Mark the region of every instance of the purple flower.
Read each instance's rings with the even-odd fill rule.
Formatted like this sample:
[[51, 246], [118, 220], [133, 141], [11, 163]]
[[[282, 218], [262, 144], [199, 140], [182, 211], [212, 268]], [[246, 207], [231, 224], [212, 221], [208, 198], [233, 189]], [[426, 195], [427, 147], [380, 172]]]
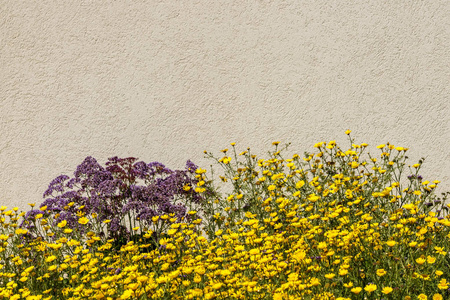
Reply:
[[70, 177], [66, 175], [61, 175], [53, 179], [49, 185], [48, 189], [44, 192], [43, 197], [45, 197], [51, 195], [54, 191], [61, 192], [64, 190], [64, 184], [63, 186], [64, 181], [68, 180]]
[[186, 171], [187, 171], [191, 173], [195, 173], [196, 169], [197, 171], [198, 166], [193, 163], [192, 161], [188, 160], [186, 163]]
[[[130, 239], [133, 233], [126, 227], [125, 217], [131, 216], [134, 220], [153, 227], [152, 217], [165, 214], [174, 215], [178, 221], [189, 219], [186, 204], [190, 202], [189, 206], [200, 210], [204, 198], [192, 189], [186, 189], [185, 186], [197, 186], [198, 180], [195, 176], [196, 165], [189, 160], [186, 163], [185, 170], [171, 170], [158, 162], [147, 163], [140, 161], [133, 157], [124, 158], [110, 157], [103, 168], [94, 158], [89, 156], [76, 168], [73, 179], [65, 175], [60, 175], [51, 182], [44, 194], [45, 199], [41, 206], [47, 206], [46, 213], [58, 221], [67, 220], [67, 227], [75, 229], [82, 234], [89, 230], [95, 230], [91, 222], [82, 226], [78, 221], [80, 210], [86, 217], [96, 212], [98, 221], [110, 220], [107, 226], [108, 238]], [[31, 210], [26, 216], [22, 225], [34, 230], [33, 224], [35, 215], [42, 212], [38, 210]], [[208, 189], [206, 193], [212, 194], [212, 190]]]

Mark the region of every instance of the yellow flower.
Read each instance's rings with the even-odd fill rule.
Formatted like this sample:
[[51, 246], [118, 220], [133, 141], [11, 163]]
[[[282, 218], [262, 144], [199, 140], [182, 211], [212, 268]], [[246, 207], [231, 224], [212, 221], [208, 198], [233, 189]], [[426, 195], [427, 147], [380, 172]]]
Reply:
[[15, 232], [17, 235], [24, 234], [25, 234], [29, 231], [26, 229], [19, 228], [15, 230]]
[[435, 257], [427, 256], [427, 263], [431, 264], [435, 263], [436, 259]]
[[302, 179], [300, 182], [299, 180], [296, 184], [296, 188], [299, 189], [305, 185], [305, 183]]
[[53, 265], [49, 267], [48, 268], [49, 271], [53, 271], [57, 269], [57, 266], [55, 265]]
[[249, 254], [254, 255], [256, 255], [260, 253], [259, 249], [255, 248], [253, 250], [252, 248], [249, 252]]
[[199, 168], [197, 169], [196, 169], [195, 173], [200, 174], [206, 173], [206, 169], [203, 169]]
[[276, 188], [276, 186], [274, 185], [270, 185], [269, 187], [268, 185], [268, 190], [271, 191], [275, 190]]
[[420, 265], [424, 264], [426, 261], [427, 260], [421, 257], [419, 259], [418, 257], [415, 261]]
[[380, 276], [384, 276], [387, 272], [383, 269], [378, 269], [376, 272], [377, 275]]
[[326, 242], [319, 242], [318, 246], [316, 247], [319, 249], [323, 249], [327, 248], [327, 246]]
[[446, 253], [444, 250], [443, 252], [444, 248], [442, 247], [435, 247], [433, 248], [437, 251], [436, 252], [442, 255], [446, 255]]
[[223, 161], [224, 164], [228, 164], [231, 160], [231, 157], [224, 157], [222, 161]]
[[246, 248], [242, 245], [239, 245], [235, 247], [235, 251], [242, 251]]
[[368, 285], [363, 289], [368, 292], [372, 292], [376, 290], [377, 288], [378, 287], [374, 284], [370, 284]]
[[320, 285], [320, 280], [317, 278], [314, 277], [310, 279], [310, 283], [313, 287], [314, 286]]
[[447, 279], [441, 279], [438, 285], [438, 288], [442, 290], [444, 289], [448, 289], [448, 285], [449, 286], [446, 280]]
[[438, 294], [434, 294], [432, 300], [443, 300], [443, 299], [442, 295]]
[[178, 229], [172, 229], [168, 230], [167, 234], [171, 236], [177, 233]]
[[64, 220], [57, 224], [58, 227], [62, 228], [66, 226], [67, 222], [68, 221]]
[[331, 279], [335, 277], [335, 274], [333, 273], [328, 273], [330, 274], [326, 274], [325, 276], [327, 279]]
[[356, 288], [352, 288], [351, 291], [351, 292], [355, 294], [359, 294], [362, 290], [362, 288], [360, 287], [354, 287]]
[[384, 294], [388, 294], [392, 292], [393, 290], [393, 288], [389, 287], [385, 287], [382, 289], [382, 293]]
[[275, 293], [273, 296], [273, 300], [282, 300], [284, 299], [283, 294], [279, 293]]
[[413, 241], [414, 242], [410, 242], [408, 245], [411, 247], [415, 247], [417, 244], [417, 242]]
[[346, 130], [345, 133], [347, 135], [349, 135], [351, 132], [351, 130]]
[[167, 271], [165, 270], [169, 269], [170, 265], [169, 263], [164, 263], [163, 265], [162, 263], [161, 270], [163, 271]]
[[339, 273], [340, 276], [344, 276], [348, 274], [348, 270], [346, 269], [341, 269], [340, 268]]
[[202, 266], [199, 266], [195, 268], [195, 272], [200, 275], [204, 275], [206, 273], [206, 269]]
[[51, 262], [54, 261], [57, 257], [53, 255], [48, 257], [44, 260], [47, 262]]
[[421, 294], [416, 297], [420, 300], [427, 300], [428, 298], [425, 294]]
[[127, 290], [129, 289], [125, 290], [123, 294], [122, 294], [120, 298], [123, 299], [128, 299], [132, 297], [134, 293], [132, 290]]
[[344, 285], [343, 283], [344, 287], [349, 288], [353, 287], [353, 283], [351, 282], [345, 284]]
[[79, 219], [78, 222], [79, 223], [84, 225], [88, 223], [89, 221], [89, 219], [85, 217], [83, 217]]
[[394, 241], [390, 240], [391, 241], [387, 241], [386, 244], [391, 247], [395, 246], [397, 243], [398, 242]]
[[216, 290], [217, 290], [221, 288], [223, 284], [224, 283], [216, 283], [211, 287]]
[[195, 192], [200, 193], [202, 193], [206, 191], [206, 189], [204, 188], [197, 187], [193, 190], [195, 190]]

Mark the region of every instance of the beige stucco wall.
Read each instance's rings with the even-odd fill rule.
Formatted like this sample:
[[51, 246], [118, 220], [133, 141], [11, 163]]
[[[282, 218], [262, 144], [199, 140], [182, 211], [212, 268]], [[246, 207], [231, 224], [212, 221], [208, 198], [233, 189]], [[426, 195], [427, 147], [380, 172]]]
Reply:
[[243, 149], [249, 146], [258, 154], [270, 150], [272, 141], [292, 142], [291, 152], [310, 150], [315, 142], [333, 140], [346, 143], [345, 129], [351, 128], [357, 141], [370, 143], [371, 152], [376, 152], [375, 145], [389, 141], [394, 145], [410, 147], [411, 163], [426, 155], [423, 173], [427, 179], [443, 181], [440, 191], [450, 190], [449, 152], [450, 0], [420, 1], [303, 1], [1, 1], [0, 5], [0, 203], [25, 208], [27, 202], [42, 202], [42, 194], [51, 180], [61, 173], [70, 175], [86, 156], [91, 155], [103, 163], [111, 156], [135, 156], [147, 162], [158, 160], [173, 168], [183, 167], [186, 160], [191, 159], [203, 166], [209, 165], [203, 158], [203, 150], [218, 151], [234, 141]]

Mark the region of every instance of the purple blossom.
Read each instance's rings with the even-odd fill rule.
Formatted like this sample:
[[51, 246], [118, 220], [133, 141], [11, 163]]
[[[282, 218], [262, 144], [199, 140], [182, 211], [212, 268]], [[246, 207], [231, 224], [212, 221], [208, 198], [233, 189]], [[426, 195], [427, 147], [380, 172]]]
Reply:
[[[77, 167], [72, 178], [66, 175], [61, 175], [52, 180], [44, 194], [45, 201], [40, 205], [47, 207], [45, 213], [51, 217], [55, 217], [57, 222], [66, 220], [69, 228], [76, 229], [81, 233], [94, 229], [90, 223], [83, 227], [78, 223], [79, 211], [88, 216], [96, 212], [98, 221], [103, 221], [107, 219], [111, 221], [107, 226], [109, 238], [113, 237], [126, 236], [128, 240], [132, 234], [125, 224], [125, 216], [131, 215], [135, 220], [151, 226], [153, 217], [165, 214], [173, 214], [179, 221], [192, 217], [187, 214], [186, 203], [191, 202], [190, 206], [201, 205], [203, 201], [203, 197], [192, 189], [186, 189], [185, 186], [194, 187], [198, 181], [195, 175], [196, 165], [189, 160], [186, 163], [185, 170], [170, 170], [157, 161], [148, 164], [133, 157], [124, 158], [110, 157], [103, 168], [95, 159], [89, 156]], [[35, 216], [42, 211], [33, 210], [28, 212], [22, 225], [32, 230]], [[213, 193], [207, 189], [207, 193]]]
[[194, 164], [191, 160], [188, 160], [186, 163], [186, 171], [190, 172], [191, 173], [195, 173], [196, 169], [197, 171], [198, 166]]
[[63, 192], [64, 188], [64, 181], [68, 180], [70, 177], [66, 175], [61, 175], [53, 179], [49, 185], [48, 189], [44, 192], [43, 197], [45, 197], [51, 195], [54, 191], [59, 192]]

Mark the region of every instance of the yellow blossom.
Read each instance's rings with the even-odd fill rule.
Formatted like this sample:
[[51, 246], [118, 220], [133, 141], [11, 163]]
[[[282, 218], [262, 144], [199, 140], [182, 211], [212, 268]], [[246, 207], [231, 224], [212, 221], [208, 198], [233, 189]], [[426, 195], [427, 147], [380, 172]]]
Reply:
[[442, 290], [447, 289], [448, 289], [449, 284], [448, 283], [446, 280], [447, 279], [441, 279], [438, 285], [438, 288]]
[[421, 257], [420, 257], [415, 260], [419, 265], [420, 265], [424, 264], [426, 261], [426, 259]]
[[85, 217], [83, 217], [79, 219], [78, 222], [79, 223], [84, 225], [88, 223], [89, 221], [89, 219]]
[[68, 221], [64, 220], [57, 224], [58, 227], [62, 228], [66, 226], [67, 222]]
[[390, 240], [391, 241], [387, 241], [386, 244], [391, 247], [395, 246], [397, 243], [396, 241]]
[[368, 292], [372, 292], [376, 290], [377, 288], [378, 287], [374, 284], [369, 284], [363, 289]]

